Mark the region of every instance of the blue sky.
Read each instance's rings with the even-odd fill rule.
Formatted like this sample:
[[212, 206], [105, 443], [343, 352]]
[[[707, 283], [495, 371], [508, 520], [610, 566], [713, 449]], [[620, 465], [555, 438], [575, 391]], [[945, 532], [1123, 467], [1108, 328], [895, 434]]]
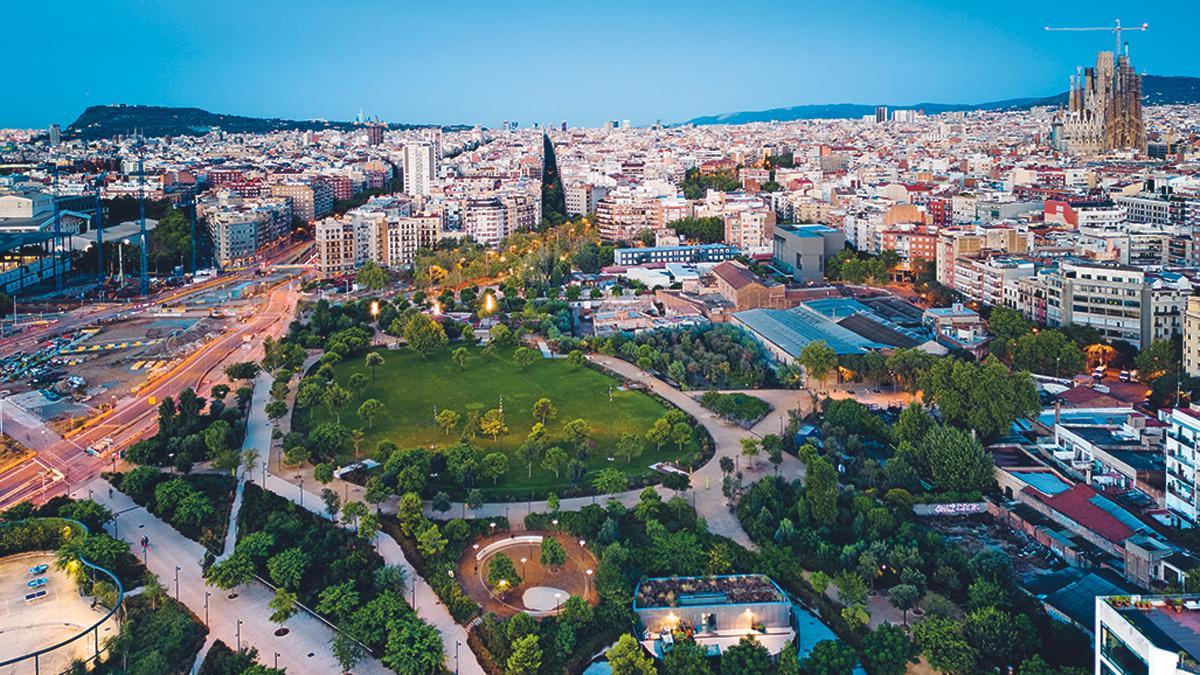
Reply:
[[1075, 65], [1092, 63], [1095, 51], [1113, 44], [1111, 33], [1045, 33], [1043, 25], [1103, 26], [1119, 17], [1128, 25], [1149, 22], [1152, 30], [1129, 37], [1134, 64], [1140, 71], [1164, 75], [1200, 75], [1200, 50], [1195, 49], [1195, 26], [1200, 25], [1200, 3], [1172, 0], [1136, 8], [1141, 3], [947, 0], [838, 1], [675, 0], [609, 0], [603, 3], [343, 0], [2, 0], [0, 24], [23, 31], [5, 60], [6, 93], [0, 106], [0, 127], [34, 127], [71, 122], [86, 106], [114, 102], [196, 106], [229, 114], [350, 120], [359, 109], [393, 122], [497, 125], [504, 119], [594, 125], [606, 119], [630, 119], [636, 124], [679, 121], [696, 115], [812, 103], [973, 102], [1062, 92]]

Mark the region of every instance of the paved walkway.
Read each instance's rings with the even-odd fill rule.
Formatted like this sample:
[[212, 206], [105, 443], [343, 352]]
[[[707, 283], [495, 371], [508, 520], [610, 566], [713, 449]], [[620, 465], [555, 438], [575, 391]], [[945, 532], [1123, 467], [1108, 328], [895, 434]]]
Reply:
[[[141, 555], [140, 538], [149, 537], [150, 547], [144, 558], [148, 569], [157, 575], [171, 597], [176, 597], [176, 572], [178, 568], [178, 599], [203, 621], [208, 617], [211, 636], [237, 648], [239, 629], [242, 646], [256, 646], [263, 663], [273, 663], [274, 653], [279, 652], [279, 665], [294, 673], [324, 672], [329, 673], [343, 672], [329, 649], [335, 632], [324, 623], [302, 610], [286, 622], [290, 632], [282, 637], [274, 636], [276, 625], [271, 622], [268, 604], [274, 593], [265, 585], [256, 581], [238, 588], [238, 598], [230, 599], [227, 592], [205, 585], [200, 564], [205, 552], [200, 544], [188, 539], [117, 490], [109, 497], [109, 484], [101, 478], [89, 484], [94, 499], [118, 514], [114, 523], [107, 527], [109, 532], [130, 543], [134, 553]], [[376, 659], [368, 659], [356, 666], [356, 674], [390, 672]], [[209, 606], [206, 613], [206, 592]]]
[[[484, 671], [467, 644], [467, 630], [454, 621], [449, 612], [426, 581], [417, 574], [406, 558], [398, 543], [388, 534], [380, 532], [377, 538], [377, 550], [388, 565], [395, 565], [405, 569], [409, 583], [409, 594], [406, 599], [416, 607], [418, 615], [439, 630], [442, 636], [448, 668], [455, 669], [454, 657], [457, 643], [459, 656], [458, 671], [465, 675], [483, 675]], [[269, 473], [267, 477], [267, 489], [293, 501], [313, 512], [328, 517], [323, 504], [319, 496], [307, 490], [301, 491], [298, 486]], [[315, 670], [301, 670], [292, 672], [318, 672]]]

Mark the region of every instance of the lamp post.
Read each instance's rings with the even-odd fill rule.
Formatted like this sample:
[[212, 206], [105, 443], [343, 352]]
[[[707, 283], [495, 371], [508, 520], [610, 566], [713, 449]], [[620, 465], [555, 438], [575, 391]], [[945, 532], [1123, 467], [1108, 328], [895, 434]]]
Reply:
[[299, 505], [303, 508], [304, 486], [304, 480], [302, 476], [299, 481]]
[[175, 567], [175, 586], [176, 600], [179, 601], [179, 573], [181, 569], [177, 564]]
[[522, 557], [519, 559], [522, 565], [522, 578], [526, 577], [526, 569], [527, 557]]
[[580, 539], [579, 542], [580, 548], [581, 546], [580, 563], [582, 564], [584, 560], [583, 551], [585, 549], [586, 543], [585, 539]]
[[[474, 568], [476, 573], [478, 572], [478, 568], [479, 564], [477, 557], [475, 557], [474, 564]], [[480, 545], [476, 542], [472, 547], [477, 556], [478, 550]]]
[[280, 655], [278, 651], [274, 652], [274, 666], [273, 666], [277, 671], [278, 669], [278, 659]]
[[459, 671], [459, 649], [461, 645], [460, 641], [456, 640], [455, 645], [455, 674], [458, 675]]
[[205, 626], [208, 627], [209, 623], [209, 604], [210, 592], [205, 590], [204, 599], [205, 621]]
[[560, 612], [561, 602], [561, 593], [557, 592], [555, 593], [556, 603], [555, 615], [558, 616]]
[[242, 624], [242, 620], [238, 619], [236, 622], [236, 629], [235, 633], [236, 641], [236, 645], [237, 651], [241, 652], [240, 633], [240, 628]]
[[594, 572], [591, 568], [585, 569], [585, 600], [586, 596], [590, 595], [590, 579]]

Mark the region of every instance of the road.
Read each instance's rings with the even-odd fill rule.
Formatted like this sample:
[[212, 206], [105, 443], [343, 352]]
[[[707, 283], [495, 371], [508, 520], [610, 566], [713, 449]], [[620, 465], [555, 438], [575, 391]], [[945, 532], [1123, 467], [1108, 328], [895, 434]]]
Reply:
[[[118, 454], [138, 440], [154, 433], [157, 425], [157, 405], [167, 396], [176, 396], [189, 386], [201, 394], [221, 379], [220, 368], [227, 362], [258, 359], [261, 355], [261, 339], [267, 335], [278, 336], [284, 332], [293, 316], [298, 294], [291, 282], [284, 282], [269, 291], [250, 320], [234, 327], [223, 335], [199, 347], [172, 368], [133, 395], [119, 401], [114, 408], [77, 433], [39, 450], [36, 457], [0, 475], [0, 508], [28, 499], [42, 501], [66, 492], [71, 486], [89, 481], [104, 470], [115, 468]], [[112, 446], [106, 457], [99, 458], [86, 454], [86, 448], [106, 438], [112, 439]], [[43, 486], [42, 475], [53, 481]]]

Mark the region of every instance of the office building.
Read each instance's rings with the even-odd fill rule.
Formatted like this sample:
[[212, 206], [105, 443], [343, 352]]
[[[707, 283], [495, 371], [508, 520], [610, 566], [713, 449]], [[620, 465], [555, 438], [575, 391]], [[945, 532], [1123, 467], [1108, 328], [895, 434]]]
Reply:
[[782, 270], [790, 273], [797, 282], [812, 283], [823, 281], [826, 262], [846, 246], [846, 238], [844, 232], [822, 225], [803, 225], [797, 226], [775, 225], [773, 236], [773, 257], [775, 262]]

